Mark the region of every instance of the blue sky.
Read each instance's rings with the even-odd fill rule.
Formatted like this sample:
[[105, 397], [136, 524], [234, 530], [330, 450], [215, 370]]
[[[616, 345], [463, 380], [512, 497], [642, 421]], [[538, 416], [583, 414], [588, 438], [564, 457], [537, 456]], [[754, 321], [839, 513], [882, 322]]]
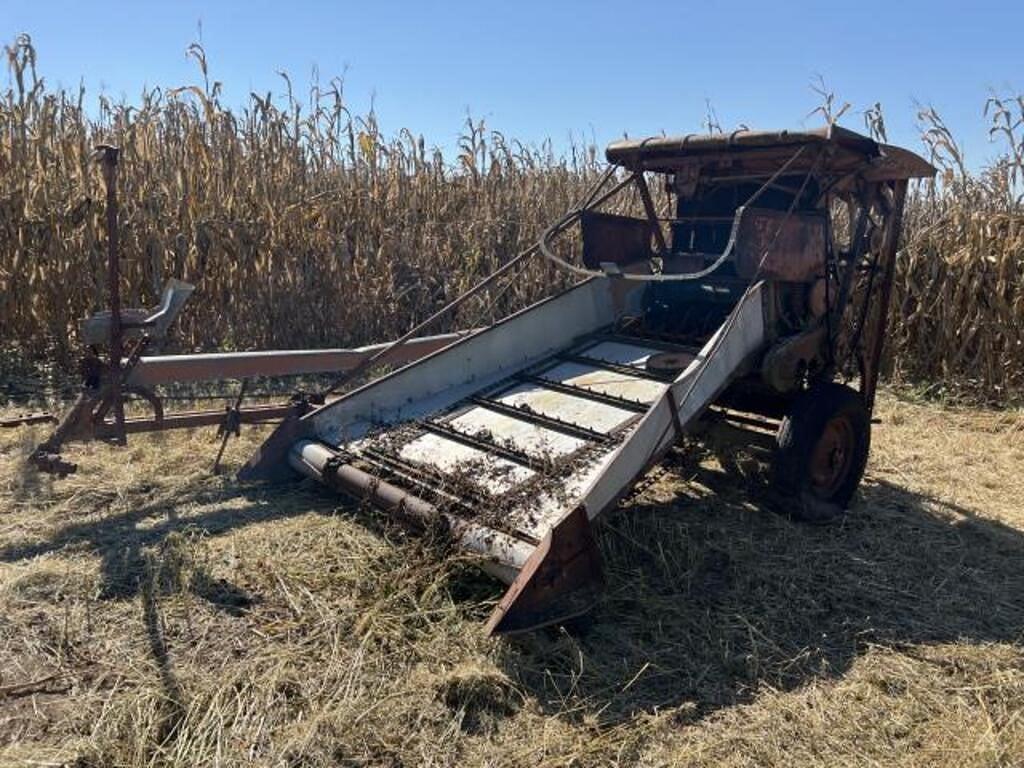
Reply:
[[863, 128], [862, 109], [879, 100], [886, 111], [890, 140], [918, 149], [914, 102], [935, 105], [964, 145], [974, 167], [993, 154], [981, 113], [987, 94], [1024, 89], [1024, 1], [955, 3], [943, 2], [772, 3], [754, 2], [500, 2], [281, 2], [57, 2], [0, 0], [0, 40], [9, 43], [21, 31], [31, 34], [39, 52], [39, 71], [50, 83], [76, 86], [83, 79], [93, 98], [100, 91], [133, 101], [145, 84], [170, 86], [199, 81], [195, 64], [183, 55], [188, 43], [201, 38], [207, 50], [213, 78], [223, 82], [226, 102], [239, 105], [251, 91], [282, 90], [277, 70], [287, 70], [298, 87], [306, 84], [315, 65], [323, 80], [344, 72], [349, 105], [363, 112], [373, 100], [386, 134], [405, 126], [425, 136], [428, 144], [451, 147], [468, 111], [512, 137], [534, 142], [549, 136], [561, 148], [574, 135], [604, 143], [619, 136], [700, 131], [708, 98], [726, 129], [742, 122], [760, 128], [813, 126], [819, 118], [806, 116], [819, 101], [809, 85], [818, 74], [853, 110], [843, 122], [853, 129]]

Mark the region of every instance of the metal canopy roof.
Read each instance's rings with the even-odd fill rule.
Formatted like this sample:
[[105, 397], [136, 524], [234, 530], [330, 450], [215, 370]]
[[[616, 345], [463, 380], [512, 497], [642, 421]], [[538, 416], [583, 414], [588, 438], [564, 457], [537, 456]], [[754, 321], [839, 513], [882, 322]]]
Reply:
[[[936, 173], [935, 167], [914, 153], [898, 147], [879, 143], [868, 137], [838, 126], [805, 131], [764, 131], [742, 130], [729, 133], [675, 137], [652, 137], [641, 140], [624, 140], [611, 143], [605, 151], [608, 162], [634, 170], [673, 172], [684, 166], [740, 166], [751, 172], [762, 170], [770, 173], [793, 156], [794, 151], [803, 146], [823, 146], [829, 149], [823, 170], [827, 172], [846, 172], [863, 170], [865, 177], [875, 181], [931, 177]], [[809, 161], [794, 165], [794, 171], [806, 171]], [[807, 153], [807, 160], [816, 157], [817, 153]]]

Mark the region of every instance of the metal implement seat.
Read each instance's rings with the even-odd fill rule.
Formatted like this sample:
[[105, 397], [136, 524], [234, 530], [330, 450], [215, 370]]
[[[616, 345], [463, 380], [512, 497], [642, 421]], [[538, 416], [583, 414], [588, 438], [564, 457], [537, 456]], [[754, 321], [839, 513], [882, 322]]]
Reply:
[[[169, 278], [163, 289], [160, 304], [151, 309], [133, 308], [121, 310], [124, 337], [134, 338], [146, 333], [153, 339], [164, 339], [168, 329], [194, 290], [194, 286], [177, 278]], [[79, 330], [81, 341], [88, 345], [98, 345], [108, 341], [110, 336], [111, 313], [108, 309], [94, 314], [80, 321]]]

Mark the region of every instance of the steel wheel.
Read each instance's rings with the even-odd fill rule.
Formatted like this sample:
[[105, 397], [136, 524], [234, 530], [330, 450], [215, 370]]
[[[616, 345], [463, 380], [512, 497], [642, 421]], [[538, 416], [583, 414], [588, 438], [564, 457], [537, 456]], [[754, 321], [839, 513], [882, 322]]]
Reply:
[[865, 469], [870, 442], [870, 418], [859, 393], [849, 387], [829, 382], [816, 385], [799, 396], [780, 427], [774, 464], [774, 485], [783, 498], [786, 511], [796, 518], [820, 522], [836, 517], [849, 503], [859, 483]]

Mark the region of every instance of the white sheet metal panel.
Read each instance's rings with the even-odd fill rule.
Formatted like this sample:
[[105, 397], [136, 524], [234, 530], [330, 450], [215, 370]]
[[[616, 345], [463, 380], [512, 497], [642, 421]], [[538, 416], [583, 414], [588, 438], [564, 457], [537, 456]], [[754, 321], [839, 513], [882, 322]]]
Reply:
[[644, 417], [634, 432], [620, 446], [586, 491], [581, 501], [592, 518], [606, 510], [629, 488], [634, 478], [667, 450], [677, 440], [677, 421], [684, 430], [695, 416], [699, 415], [730, 382], [744, 363], [756, 352], [762, 349], [765, 341], [763, 283], [757, 283], [743, 298], [723, 325], [704, 346], [695, 361], [683, 371], [671, 386], [674, 399], [680, 410], [675, 415], [667, 391]]
[[401, 458], [431, 467], [447, 475], [464, 474], [482, 488], [494, 494], [502, 494], [535, 474], [531, 469], [437, 434], [428, 433], [411, 440], [398, 451]]
[[449, 425], [466, 434], [473, 435], [483, 434], [487, 440], [521, 451], [529, 456], [543, 460], [561, 458], [581, 448], [587, 441], [519, 419], [478, 406], [474, 406], [449, 421]]
[[[451, 428], [539, 459], [565, 459], [577, 463], [567, 476], [549, 483], [527, 466], [440, 434], [424, 433], [395, 448], [401, 458], [448, 475], [462, 474], [493, 494], [511, 493], [515, 503], [506, 520], [508, 527], [540, 540], [560, 518], [583, 501], [592, 517], [605, 509], [627, 490], [636, 476], [678, 438], [668, 392], [670, 385], [645, 376], [642, 367], [661, 348], [605, 339], [572, 348], [577, 339], [610, 324], [616, 316], [607, 280], [597, 278], [375, 382], [313, 415], [320, 438], [358, 451], [360, 444], [373, 444], [377, 437], [360, 438], [369, 427], [416, 418], [435, 418], [474, 393], [487, 390], [514, 373], [568, 348], [588, 357], [638, 369], [635, 375], [574, 361], [561, 361], [538, 370], [538, 377], [648, 405], [649, 411], [619, 439], [605, 445], [471, 402], [444, 420]], [[764, 343], [761, 286], [757, 286], [739, 305], [728, 322], [670, 387], [681, 405], [679, 415], [684, 424], [702, 411], [729, 382], [741, 365]], [[636, 418], [633, 411], [565, 392], [557, 392], [532, 382], [509, 387], [491, 396], [500, 402], [607, 434]]]
[[358, 438], [375, 424], [420, 417], [452, 405], [473, 392], [572, 344], [574, 340], [613, 322], [624, 302], [612, 295], [622, 292], [621, 287], [613, 291], [608, 278], [594, 278], [548, 300], [539, 303], [501, 322], [367, 385], [310, 415], [319, 438], [336, 445]]
[[[678, 438], [667, 385], [659, 385], [662, 394], [634, 429], [617, 445], [595, 456], [568, 479], [557, 494], [541, 494], [529, 509], [517, 510], [512, 518], [517, 530], [539, 538], [579, 503], [584, 504], [591, 518], [601, 514], [628, 490], [637, 476], [664, 453]], [[705, 345], [694, 361], [671, 385], [679, 410], [679, 420], [683, 427], [703, 411], [728, 384], [749, 357], [764, 346], [764, 327], [762, 286], [758, 283], [736, 309], [732, 321], [724, 325]]]
[[[603, 448], [592, 449], [557, 489], [540, 493], [521, 508], [511, 511], [509, 522], [516, 530], [536, 538], [542, 538], [555, 522], [574, 507], [576, 502], [611, 461], [621, 443], [616, 442]], [[669, 384], [644, 378], [640, 372], [634, 376], [624, 372], [614, 372], [575, 362], [566, 362], [545, 371], [542, 377], [589, 388], [605, 393], [650, 403], [655, 401], [665, 393]], [[643, 366], [650, 355], [658, 353], [659, 349], [614, 341], [602, 341], [582, 349], [580, 354], [623, 365]], [[622, 425], [635, 414], [627, 410], [563, 394], [568, 399], [584, 401], [578, 408], [578, 418], [569, 419], [596, 428]], [[627, 441], [632, 438], [628, 432], [622, 439]]]
[[648, 404], [656, 400], [666, 389], [667, 384], [655, 380], [633, 376], [623, 373], [595, 368], [581, 363], [571, 362], [563, 362], [543, 371], [538, 375], [544, 378], [627, 399], [636, 402]]
[[[540, 460], [565, 458], [585, 448], [572, 472], [551, 487], [542, 482], [536, 495], [517, 499], [505, 522], [510, 529], [537, 539], [542, 538], [553, 523], [567, 511], [567, 503], [579, 497], [610, 460], [619, 443], [600, 444], [475, 404], [468, 404], [444, 420], [447, 425], [465, 434], [515, 449]], [[524, 482], [537, 480], [537, 474], [527, 467], [438, 434], [428, 433], [415, 438], [399, 449], [399, 455], [406, 460], [429, 467], [445, 475], [461, 474], [493, 494], [513, 492]], [[636, 418], [633, 411], [583, 397], [546, 389], [540, 384], [524, 383], [505, 390], [492, 397], [499, 402], [587, 427], [606, 434]], [[653, 385], [661, 393], [668, 385], [620, 372], [610, 372], [583, 364], [568, 363], [575, 376], [566, 377], [571, 381], [600, 382], [595, 376], [611, 377], [611, 385], [603, 388], [614, 392], [629, 392], [638, 385]], [[620, 364], [644, 360], [651, 350], [638, 346], [617, 344], [603, 347], [602, 353]], [[350, 449], [357, 450], [363, 445], [372, 445], [376, 438], [372, 437], [350, 443]]]
[[586, 490], [601, 473], [614, 456], [619, 444], [616, 443], [588, 456], [588, 460], [582, 463], [553, 491], [540, 492], [535, 498], [529, 500], [520, 507], [510, 511], [508, 524], [515, 531], [537, 539], [542, 539], [556, 522], [576, 506]]
[[518, 408], [524, 408], [541, 415], [584, 426], [595, 431], [607, 434], [619, 427], [635, 415], [632, 411], [573, 395], [545, 388], [537, 384], [525, 383], [495, 396], [494, 399], [504, 404]]

